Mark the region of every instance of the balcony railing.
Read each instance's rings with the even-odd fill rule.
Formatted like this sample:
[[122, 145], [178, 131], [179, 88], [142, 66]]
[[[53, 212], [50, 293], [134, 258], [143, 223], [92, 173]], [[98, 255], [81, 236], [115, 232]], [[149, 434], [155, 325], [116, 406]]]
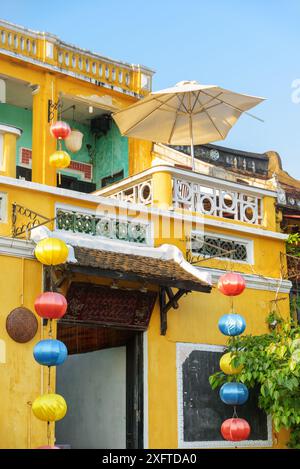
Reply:
[[154, 71], [142, 66], [129, 64], [112, 60], [91, 52], [60, 41], [57, 37], [47, 33], [41, 33], [33, 31], [17, 26], [5, 21], [0, 21], [0, 51], [11, 53], [20, 58], [27, 59], [34, 59], [36, 64], [39, 61], [73, 76], [95, 84], [106, 85], [115, 90], [136, 95], [144, 95], [151, 91], [151, 81]]
[[148, 223], [132, 219], [98, 215], [89, 211], [73, 210], [57, 207], [56, 212], [56, 230], [71, 233], [75, 233], [79, 235], [88, 235], [96, 238], [111, 239], [146, 245], [150, 243], [150, 224]]
[[136, 204], [151, 205], [156, 198], [153, 193], [154, 189], [153, 176], [156, 172], [169, 172], [172, 182], [172, 209], [184, 209], [201, 214], [244, 222], [258, 225], [262, 224], [263, 216], [263, 196], [267, 195], [275, 197], [273, 191], [256, 187], [241, 184], [191, 172], [173, 167], [162, 166], [150, 168], [151, 169], [96, 192], [97, 194]]
[[261, 197], [250, 195], [246, 193], [232, 189], [216, 187], [201, 182], [199, 183], [176, 177], [172, 179], [173, 183], [173, 204], [174, 208], [183, 208], [206, 215], [210, 215], [224, 218], [228, 218], [254, 224], [261, 224], [262, 216], [262, 201]]

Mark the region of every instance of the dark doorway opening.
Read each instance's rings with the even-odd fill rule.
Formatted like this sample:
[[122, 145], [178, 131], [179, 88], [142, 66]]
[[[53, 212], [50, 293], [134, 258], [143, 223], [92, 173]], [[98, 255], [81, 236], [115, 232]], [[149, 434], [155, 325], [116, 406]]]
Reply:
[[72, 449], [83, 448], [95, 449], [100, 448], [143, 448], [143, 333], [130, 330], [85, 325], [65, 324], [61, 322], [58, 326], [58, 339], [65, 343], [69, 351], [69, 356], [65, 363], [57, 368], [57, 392], [65, 397], [68, 407], [67, 415], [63, 420], [56, 423], [56, 444]]

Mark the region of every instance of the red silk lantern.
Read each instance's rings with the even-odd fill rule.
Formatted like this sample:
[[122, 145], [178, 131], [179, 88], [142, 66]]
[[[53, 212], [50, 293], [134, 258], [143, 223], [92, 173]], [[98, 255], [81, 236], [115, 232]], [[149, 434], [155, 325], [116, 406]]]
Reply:
[[230, 441], [242, 441], [248, 439], [251, 430], [250, 426], [246, 420], [241, 418], [233, 418], [225, 420], [222, 424], [221, 429], [221, 433], [224, 439]]
[[37, 313], [40, 317], [48, 319], [58, 319], [62, 317], [66, 313], [67, 307], [67, 302], [64, 296], [58, 293], [54, 292], [45, 292], [38, 296], [35, 302], [34, 306]]
[[61, 121], [57, 121], [50, 126], [50, 132], [53, 137], [57, 139], [65, 139], [70, 136], [71, 132], [71, 129], [69, 125], [65, 122]]
[[219, 278], [218, 284], [218, 288], [220, 292], [227, 296], [236, 296], [241, 294], [244, 290], [246, 286], [245, 280], [244, 280], [243, 276], [237, 273], [230, 272], [223, 275]]

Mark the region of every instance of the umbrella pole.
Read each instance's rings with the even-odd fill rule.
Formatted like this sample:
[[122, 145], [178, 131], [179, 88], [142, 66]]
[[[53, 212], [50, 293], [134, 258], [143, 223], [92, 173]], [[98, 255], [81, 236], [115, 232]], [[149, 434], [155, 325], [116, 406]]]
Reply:
[[193, 172], [195, 169], [194, 152], [193, 134], [192, 123], [192, 116], [193, 115], [189, 114], [189, 118], [190, 136], [190, 145], [191, 151], [192, 167]]

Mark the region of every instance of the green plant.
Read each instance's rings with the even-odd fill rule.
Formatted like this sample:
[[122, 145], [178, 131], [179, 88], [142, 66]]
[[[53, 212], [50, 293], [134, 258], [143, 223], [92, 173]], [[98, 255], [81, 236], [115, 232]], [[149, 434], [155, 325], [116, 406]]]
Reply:
[[218, 372], [210, 377], [210, 383], [213, 389], [229, 381], [239, 381], [251, 388], [258, 385], [259, 389], [259, 407], [272, 416], [274, 427], [277, 432], [284, 427], [290, 429], [290, 437], [289, 446], [293, 448], [300, 448], [300, 327], [293, 322], [289, 323], [285, 322], [280, 327], [276, 327], [271, 333], [257, 336], [248, 335], [230, 338], [228, 342], [228, 350], [233, 354], [232, 365], [236, 367], [242, 364], [243, 368], [239, 374], [232, 376], [226, 375], [222, 372]]
[[296, 232], [298, 233], [289, 234], [289, 236], [287, 240], [286, 241], [286, 253], [294, 256], [300, 257], [300, 233]]
[[277, 309], [273, 309], [269, 314], [266, 319], [266, 323], [267, 323], [270, 330], [272, 330], [276, 328], [277, 327], [281, 327], [279, 326], [283, 323], [283, 319], [280, 315], [276, 310]]

